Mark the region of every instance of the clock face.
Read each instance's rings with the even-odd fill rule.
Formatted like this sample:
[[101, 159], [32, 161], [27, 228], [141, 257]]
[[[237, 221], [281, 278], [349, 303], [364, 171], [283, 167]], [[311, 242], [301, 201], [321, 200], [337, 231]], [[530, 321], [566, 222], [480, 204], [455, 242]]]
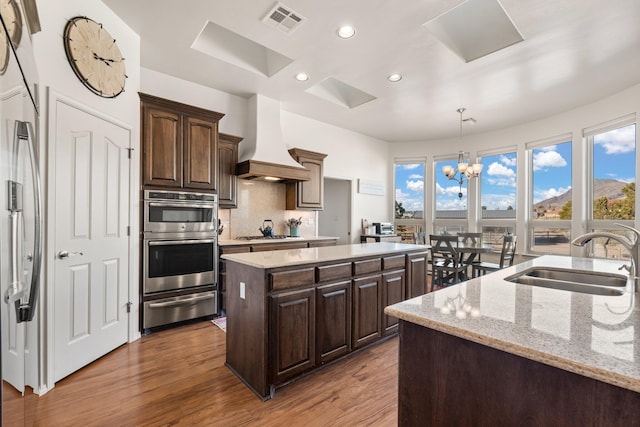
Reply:
[[[14, 0], [0, 0], [0, 13], [11, 40], [15, 48], [17, 48], [22, 35], [22, 18], [18, 6]], [[0, 74], [3, 74], [6, 70], [9, 61], [10, 49], [4, 30], [0, 29]]]
[[119, 95], [124, 89], [126, 78], [126, 71], [124, 61], [115, 39], [98, 23], [86, 17], [75, 17], [68, 21], [65, 30], [63, 39], [67, 58], [73, 70], [84, 85], [97, 95], [109, 98]]

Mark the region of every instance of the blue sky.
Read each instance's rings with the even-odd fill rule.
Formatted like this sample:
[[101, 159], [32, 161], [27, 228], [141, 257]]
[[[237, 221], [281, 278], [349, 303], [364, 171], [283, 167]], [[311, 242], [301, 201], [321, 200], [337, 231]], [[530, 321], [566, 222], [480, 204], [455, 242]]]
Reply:
[[[614, 179], [627, 182], [635, 181], [635, 125], [625, 127], [594, 136], [594, 176], [598, 179]], [[562, 194], [571, 188], [571, 143], [562, 143], [533, 150], [533, 177], [534, 203]], [[499, 209], [504, 211], [509, 205], [517, 209], [515, 196], [517, 171], [515, 152], [491, 156], [486, 156], [481, 159], [484, 166], [481, 176], [481, 204], [491, 210]], [[396, 165], [396, 200], [402, 202], [406, 210], [423, 210], [422, 202], [424, 185], [424, 169], [422, 164]], [[466, 178], [462, 187], [463, 199], [458, 198], [459, 186], [457, 182], [446, 178], [442, 172], [442, 166], [447, 165], [456, 166], [457, 160], [436, 162], [436, 210], [466, 209]]]

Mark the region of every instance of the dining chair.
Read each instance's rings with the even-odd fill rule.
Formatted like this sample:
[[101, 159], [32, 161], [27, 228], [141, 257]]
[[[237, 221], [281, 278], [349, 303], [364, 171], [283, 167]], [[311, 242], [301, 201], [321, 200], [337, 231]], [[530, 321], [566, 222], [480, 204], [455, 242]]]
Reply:
[[[481, 232], [458, 232], [457, 234], [459, 238], [461, 243], [469, 245], [472, 244], [481, 244], [483, 236]], [[471, 277], [468, 274], [468, 269], [472, 264], [476, 264], [482, 261], [481, 258], [481, 253], [477, 252], [479, 253], [467, 254], [465, 258], [463, 254], [462, 262], [466, 264], [468, 268], [466, 272], [467, 277]]]
[[503, 241], [499, 263], [480, 262], [472, 265], [472, 277], [482, 276], [488, 273], [500, 270], [500, 269], [512, 266], [514, 261], [517, 242], [517, 236], [512, 234], [504, 234]]
[[458, 241], [458, 236], [454, 235], [430, 235], [429, 238], [431, 249], [432, 276], [431, 285], [431, 291], [434, 290], [435, 285], [444, 286], [448, 286], [460, 282], [467, 267], [461, 261], [461, 254], [457, 251]]

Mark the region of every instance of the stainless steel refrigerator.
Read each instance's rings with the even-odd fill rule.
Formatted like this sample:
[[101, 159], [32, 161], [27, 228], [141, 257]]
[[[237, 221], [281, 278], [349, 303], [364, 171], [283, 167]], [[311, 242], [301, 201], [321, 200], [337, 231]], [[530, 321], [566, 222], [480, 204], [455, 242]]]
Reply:
[[37, 388], [40, 383], [39, 354], [38, 346], [39, 336], [37, 305], [41, 279], [43, 238], [41, 185], [39, 175], [37, 132], [38, 112], [36, 83], [38, 78], [31, 42], [31, 34], [39, 29], [35, 0], [3, 0], [0, 4], [1, 31], [0, 37], [0, 288], [2, 300], [0, 312], [0, 340], [2, 344], [2, 425], [26, 425], [29, 409], [23, 396], [27, 387]]

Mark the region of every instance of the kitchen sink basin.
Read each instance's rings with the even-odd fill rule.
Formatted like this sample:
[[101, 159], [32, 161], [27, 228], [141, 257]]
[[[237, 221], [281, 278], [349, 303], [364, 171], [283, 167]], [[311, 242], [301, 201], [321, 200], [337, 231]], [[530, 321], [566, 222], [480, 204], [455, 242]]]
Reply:
[[539, 267], [534, 267], [505, 278], [505, 280], [521, 284], [592, 294], [596, 295], [615, 296], [621, 296], [624, 292], [624, 288], [627, 283], [627, 276], [614, 274], [609, 274], [594, 272], [585, 272], [568, 269], [562, 269]]

